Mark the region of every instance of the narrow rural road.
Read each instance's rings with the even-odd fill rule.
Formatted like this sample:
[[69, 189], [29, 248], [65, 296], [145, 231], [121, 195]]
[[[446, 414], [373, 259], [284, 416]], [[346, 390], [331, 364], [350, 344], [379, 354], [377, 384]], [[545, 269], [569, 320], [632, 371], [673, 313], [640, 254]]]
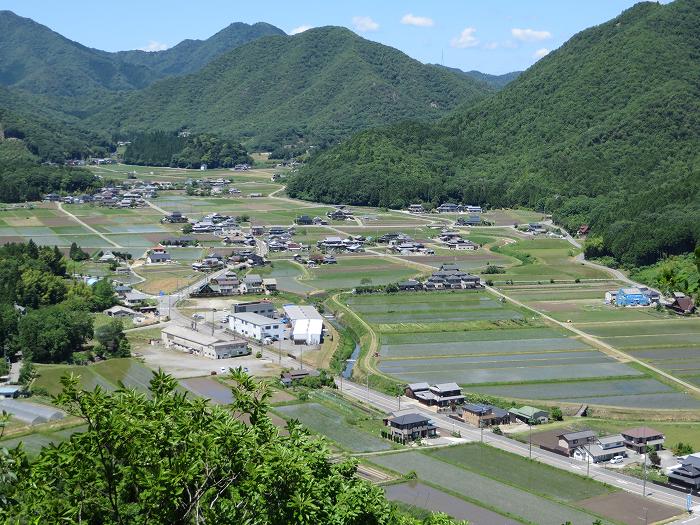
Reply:
[[116, 248], [124, 249], [123, 246], [113, 241], [97, 230], [93, 227], [87, 224], [80, 219], [76, 216], [63, 208], [63, 204], [59, 202], [57, 208], [63, 213], [67, 215], [76, 222], [86, 229], [97, 235], [104, 240]]
[[161, 213], [165, 216], [171, 215], [170, 214], [170, 212], [161, 208], [153, 203], [152, 201], [148, 200], [144, 201], [148, 204], [148, 206]]
[[[493, 447], [525, 457], [531, 457], [535, 460], [557, 468], [581, 475], [585, 475], [587, 464], [533, 447], [531, 453], [529, 445], [486, 431], [483, 435], [484, 442]], [[388, 413], [399, 410], [399, 399], [376, 391], [348, 380], [335, 381], [342, 393]], [[448, 432], [459, 431], [462, 437], [470, 441], [480, 441], [482, 437], [480, 430], [466, 423], [461, 422], [430, 410], [402, 396], [400, 408], [414, 411], [431, 418], [440, 428]], [[590, 464], [590, 476], [599, 481], [638, 495], [642, 495], [644, 481], [605, 468], [595, 464]], [[646, 487], [646, 497], [662, 503], [680, 508], [685, 508], [686, 496], [681, 492], [648, 483]]]

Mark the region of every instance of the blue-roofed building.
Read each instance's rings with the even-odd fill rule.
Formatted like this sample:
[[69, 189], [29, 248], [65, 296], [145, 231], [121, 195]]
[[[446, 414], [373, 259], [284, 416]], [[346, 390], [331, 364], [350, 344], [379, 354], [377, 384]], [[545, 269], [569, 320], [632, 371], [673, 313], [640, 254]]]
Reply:
[[648, 295], [638, 288], [619, 288], [615, 301], [617, 306], [650, 306], [651, 301]]

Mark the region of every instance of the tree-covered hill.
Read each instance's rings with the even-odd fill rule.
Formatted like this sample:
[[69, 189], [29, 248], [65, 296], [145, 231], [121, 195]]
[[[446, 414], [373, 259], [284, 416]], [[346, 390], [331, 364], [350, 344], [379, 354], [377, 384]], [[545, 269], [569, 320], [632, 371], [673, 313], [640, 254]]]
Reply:
[[485, 83], [491, 87], [497, 90], [503, 89], [507, 85], [516, 79], [522, 74], [522, 71], [515, 71], [498, 75], [485, 73], [475, 70], [466, 71], [456, 68], [435, 64], [436, 67], [443, 68], [458, 74], [466, 76]]
[[555, 218], [570, 228], [589, 222], [595, 233], [603, 236], [605, 249], [624, 262], [635, 264], [651, 262], [663, 254], [689, 251], [700, 238], [700, 34], [700, 3], [692, 0], [677, 0], [670, 4], [640, 3], [605, 24], [585, 30], [539, 62], [498, 93], [476, 105], [462, 109], [433, 126], [402, 124], [361, 133], [339, 146], [317, 154], [288, 187], [291, 195], [321, 201], [400, 207], [415, 201], [439, 202], [449, 200], [503, 206], [524, 205], [554, 213]]
[[137, 50], [117, 52], [115, 56], [125, 62], [147, 67], [160, 78], [191, 73], [200, 69], [217, 57], [239, 46], [265, 36], [285, 35], [284, 31], [270, 24], [259, 22], [251, 25], [239, 22], [231, 24], [206, 40], [199, 40], [187, 39], [168, 49], [156, 52], [148, 52]]
[[124, 99], [122, 103], [92, 118], [94, 124], [112, 122], [121, 132], [188, 127], [194, 131], [255, 138], [251, 143], [265, 147], [285, 143], [294, 143], [302, 138], [311, 143], [333, 142], [357, 130], [410, 118], [429, 120], [443, 116], [460, 104], [474, 102], [485, 97], [491, 90], [483, 84], [466, 77], [423, 64], [392, 48], [366, 40], [343, 28], [325, 27], [306, 31], [298, 35], [262, 38], [237, 48], [215, 60], [195, 74], [163, 80]]

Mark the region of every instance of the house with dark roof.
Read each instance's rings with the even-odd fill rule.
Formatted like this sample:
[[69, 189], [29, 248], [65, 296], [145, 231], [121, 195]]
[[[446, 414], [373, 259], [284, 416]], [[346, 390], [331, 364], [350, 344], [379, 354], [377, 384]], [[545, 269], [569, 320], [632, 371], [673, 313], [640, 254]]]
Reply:
[[423, 285], [417, 280], [409, 279], [409, 280], [398, 283], [398, 288], [402, 291], [417, 291], [423, 289]]
[[700, 491], [700, 453], [689, 454], [681, 463], [681, 466], [671, 471], [668, 475], [668, 480], [671, 484], [695, 491]]
[[621, 434], [624, 438], [625, 446], [629, 449], [641, 454], [645, 453], [648, 446], [657, 451], [663, 448], [665, 437], [661, 432], [649, 427], [642, 426], [622, 431]]
[[465, 403], [461, 408], [461, 418], [465, 421], [477, 427], [488, 427], [509, 424], [511, 421], [511, 417], [508, 411], [491, 405], [485, 404]]
[[394, 415], [388, 417], [384, 420], [390, 434], [391, 438], [404, 442], [412, 441], [423, 438], [434, 437], [437, 435], [437, 427], [425, 416], [415, 413], [406, 413], [408, 414]]
[[464, 403], [465, 397], [461, 394], [461, 389], [455, 382], [436, 384], [429, 387], [428, 391], [422, 390], [417, 391], [412, 389], [414, 398], [424, 405], [437, 407], [438, 409], [451, 407], [453, 408]]
[[513, 418], [525, 423], [530, 424], [547, 423], [549, 416], [548, 412], [531, 406], [524, 406], [519, 408], [515, 407], [510, 409], [509, 412]]
[[576, 450], [580, 447], [585, 447], [595, 442], [596, 438], [596, 434], [590, 430], [581, 430], [583, 431], [568, 432], [562, 433], [558, 435], [558, 446], [565, 451], [568, 456], [572, 456], [575, 450]]
[[692, 314], [695, 310], [695, 305], [692, 299], [684, 294], [677, 292], [673, 294], [673, 298], [671, 302], [667, 304], [667, 308], [671, 310], [680, 315], [687, 315]]

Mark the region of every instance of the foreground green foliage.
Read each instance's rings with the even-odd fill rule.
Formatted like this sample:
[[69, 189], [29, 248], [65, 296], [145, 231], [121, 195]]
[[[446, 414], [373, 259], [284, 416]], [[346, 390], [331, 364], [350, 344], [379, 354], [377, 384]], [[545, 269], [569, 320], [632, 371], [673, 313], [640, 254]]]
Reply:
[[689, 0], [678, 0], [668, 5], [640, 3], [609, 22], [582, 32], [529, 69], [499, 93], [478, 104], [462, 109], [436, 125], [404, 124], [358, 134], [345, 143], [316, 155], [288, 186], [289, 195], [327, 202], [399, 207], [421, 201], [433, 204], [450, 201], [505, 207], [523, 205], [553, 214], [556, 220], [574, 232], [582, 223], [589, 223], [595, 233], [601, 235], [606, 253], [625, 263], [635, 265], [652, 263], [662, 255], [691, 251], [700, 237], [700, 176], [698, 157], [700, 146], [700, 75], [695, 58], [700, 50], [696, 36], [700, 18], [700, 4]]
[[233, 373], [234, 417], [228, 409], [209, 405], [206, 400], [192, 399], [176, 391], [176, 380], [162, 373], [154, 374], [149, 395], [123, 389], [110, 395], [99, 389], [92, 392], [78, 390], [76, 378], [63, 378], [64, 390], [55, 401], [86, 424], [87, 430], [58, 445], [43, 449], [38, 458], [30, 464], [21, 450], [10, 453], [13, 463], [5, 462], [13, 476], [0, 485], [7, 503], [2, 511], [7, 523], [33, 522], [48, 523], [79, 522], [109, 524], [313, 524], [324, 523], [364, 525], [379, 524], [450, 524], [444, 515], [420, 521], [401, 514], [384, 499], [381, 489], [354, 476], [356, 464], [354, 459], [332, 464], [327, 446], [294, 422], [289, 422], [289, 436], [282, 436], [267, 416], [269, 392], [265, 384], [256, 382], [239, 370]]

